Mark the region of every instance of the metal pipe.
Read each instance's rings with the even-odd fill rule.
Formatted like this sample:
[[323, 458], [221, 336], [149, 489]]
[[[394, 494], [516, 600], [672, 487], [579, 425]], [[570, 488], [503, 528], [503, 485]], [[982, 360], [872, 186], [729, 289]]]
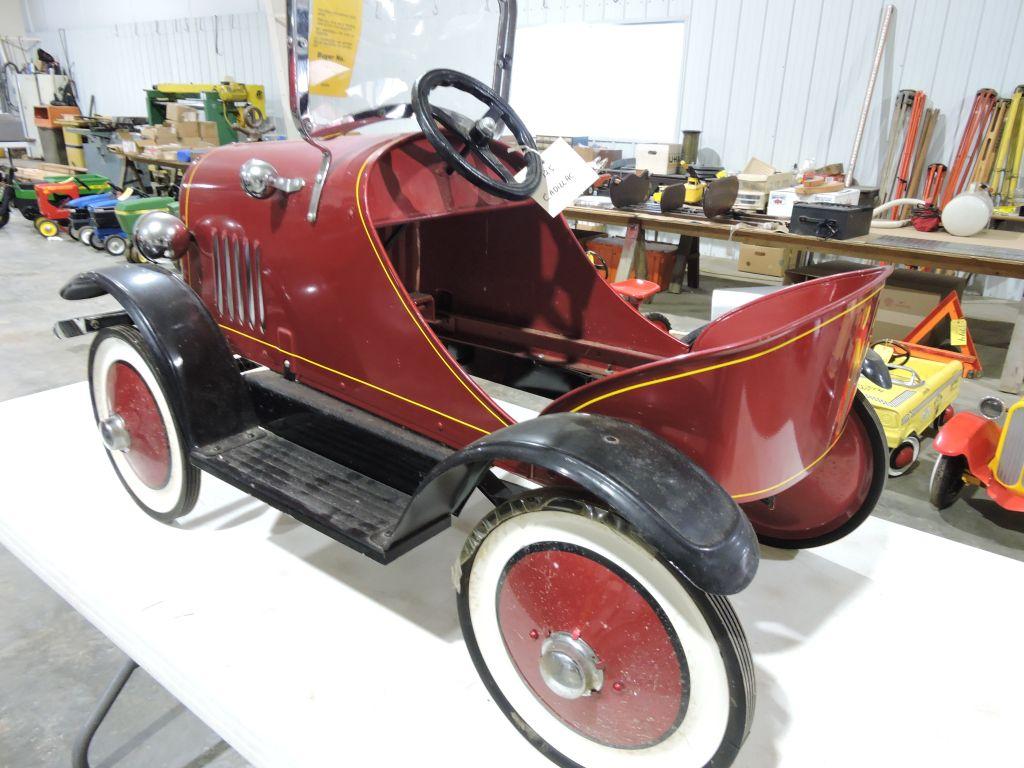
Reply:
[[856, 165], [873, 94], [888, 34], [891, 19], [895, 11], [895, 6], [891, 4], [884, 9], [874, 58], [863, 105], [860, 116], [849, 163], [849, 167], [845, 176], [845, 183], [848, 187], [852, 184]]
[[517, 0], [498, 0], [500, 12], [492, 88], [507, 100], [509, 96], [515, 37], [517, 24]]

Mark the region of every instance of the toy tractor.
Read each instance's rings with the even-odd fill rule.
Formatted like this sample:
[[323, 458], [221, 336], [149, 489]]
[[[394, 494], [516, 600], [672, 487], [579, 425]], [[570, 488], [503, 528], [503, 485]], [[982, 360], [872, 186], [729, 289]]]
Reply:
[[[172, 522], [193, 509], [205, 470], [379, 562], [401, 568], [401, 555], [448, 528], [476, 489], [494, 506], [471, 532], [455, 565], [456, 601], [467, 648], [492, 699], [530, 743], [560, 766], [727, 766], [733, 762], [751, 725], [755, 675], [745, 637], [726, 597], [750, 583], [759, 562], [758, 538], [785, 547], [815, 546], [845, 536], [871, 513], [886, 477], [885, 435], [856, 385], [887, 268], [869, 269], [794, 285], [723, 315], [683, 343], [642, 317], [599, 276], [562, 216], [552, 217], [529, 198], [544, 180], [534, 138], [507, 101], [515, 20], [513, 0], [454, 10], [446, 4], [397, 4], [393, 13], [362, 16], [355, 60], [310, 61], [310, 2], [293, 0], [289, 8], [291, 103], [303, 141], [229, 145], [210, 151], [183, 178], [180, 217], [148, 212], [134, 227], [135, 248], [153, 263], [117, 265], [77, 275], [61, 291], [67, 300], [113, 295], [120, 311], [58, 323], [63, 336], [95, 331], [88, 374], [98, 431], [116, 474], [137, 504], [157, 521]], [[485, 31], [497, 38], [494, 60], [469, 61]], [[401, 40], [403, 55], [358, 57], [381, 40]], [[532, 419], [501, 398], [510, 387], [535, 405]], [[507, 127], [515, 149], [497, 138]]]

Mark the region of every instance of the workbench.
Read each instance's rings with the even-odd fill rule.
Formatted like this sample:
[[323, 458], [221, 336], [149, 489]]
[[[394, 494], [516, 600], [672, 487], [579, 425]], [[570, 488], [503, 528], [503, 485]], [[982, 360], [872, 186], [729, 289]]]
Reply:
[[[923, 233], [909, 227], [873, 231], [865, 237], [846, 240], [824, 239], [781, 231], [786, 223], [761, 217], [755, 222], [742, 224], [719, 220], [714, 221], [674, 212], [662, 213], [638, 209], [617, 209], [598, 199], [582, 198], [562, 212], [567, 219], [623, 227], [627, 229], [627, 248], [636, 240], [643, 242], [645, 230], [681, 236], [680, 253], [686, 257], [687, 284], [696, 287], [699, 252], [695, 244], [702, 238], [854, 257], [887, 263], [952, 270], [1005, 277], [1024, 278], [1024, 232], [995, 229], [986, 230], [983, 236], [959, 239], [942, 232]], [[1024, 383], [1024, 301], [1021, 301], [999, 384], [1001, 391], [1018, 394]], [[623, 264], [631, 262], [624, 250]]]
[[[133, 183], [141, 185], [144, 191], [154, 195], [164, 194], [174, 196], [173, 188], [178, 186], [185, 172], [192, 163], [183, 161], [162, 159], [135, 153], [127, 153], [111, 145], [109, 149], [111, 153], [122, 156], [124, 163], [119, 185], [121, 189]], [[153, 167], [168, 171], [171, 179], [168, 183], [154, 182]]]
[[[450, 529], [384, 567], [205, 474], [197, 509], [174, 525], [160, 524], [136, 508], [110, 468], [95, 428], [86, 382], [0, 403], [0, 465], [5, 466], [5, 503], [0, 506], [0, 542], [256, 768], [445, 764], [494, 768], [552, 768], [502, 716], [478, 678], [460, 635], [450, 568], [485, 505], [474, 501]], [[825, 547], [800, 552], [765, 549], [753, 584], [732, 600], [750, 642], [759, 689], [751, 733], [733, 768], [804, 766], [926, 765], [930, 768], [1009, 765], [1021, 750], [1020, 724], [1024, 719], [1024, 666], [1015, 663], [1024, 629], [1024, 612], [1015, 609], [1024, 563], [871, 517], [852, 536]], [[122, 726], [117, 734], [107, 731], [106, 744], [146, 739]], [[128, 687], [117, 706], [130, 708], [137, 693]], [[61, 691], [39, 692], [39, 706]], [[4, 739], [32, 738], [31, 734], [6, 732]], [[108, 754], [96, 754], [95, 764], [108, 764]]]

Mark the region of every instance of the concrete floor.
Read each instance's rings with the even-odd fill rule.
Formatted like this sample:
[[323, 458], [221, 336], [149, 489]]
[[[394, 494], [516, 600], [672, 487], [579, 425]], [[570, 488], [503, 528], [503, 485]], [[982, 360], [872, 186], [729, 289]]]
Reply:
[[[68, 765], [71, 742], [123, 659], [123, 655], [7, 551], [0, 548], [0, 693], [0, 768]], [[72, 242], [41, 239], [26, 221], [16, 216], [0, 233], [0, 367], [0, 401], [83, 380], [89, 339], [58, 341], [50, 331], [55, 319], [114, 308], [108, 298], [70, 304], [56, 294], [63, 282], [78, 271], [116, 262], [113, 258]], [[133, 677], [98, 734], [92, 754], [95, 768], [129, 768], [148, 766], [236, 768], [248, 764], [140, 669]], [[883, 518], [1024, 561], [1024, 517], [1002, 511], [981, 493], [961, 500], [938, 514], [927, 503], [927, 487], [934, 456], [926, 439], [920, 465], [905, 477], [890, 480], [875, 513]], [[965, 303], [986, 370], [999, 373], [1015, 308], [1006, 302], [975, 299]], [[680, 324], [695, 326], [709, 317], [711, 290], [745, 283], [735, 275], [724, 277], [706, 275], [700, 292], [657, 296], [652, 308], [681, 318]], [[964, 382], [958, 408], [974, 408], [982, 395], [995, 392], [995, 378]]]
[[[73, 739], [125, 658], [122, 653], [6, 550], [0, 547], [0, 712], [0, 768], [47, 768], [69, 765]], [[118, 262], [115, 258], [70, 241], [42, 240], [29, 223], [16, 214], [0, 233], [0, 370], [0, 401], [84, 380], [89, 338], [59, 341], [50, 330], [56, 319], [112, 309], [116, 304], [107, 297], [73, 304], [58, 297], [59, 287], [77, 272]], [[137, 669], [96, 736], [91, 753], [92, 768], [241, 768], [249, 764], [145, 673]]]

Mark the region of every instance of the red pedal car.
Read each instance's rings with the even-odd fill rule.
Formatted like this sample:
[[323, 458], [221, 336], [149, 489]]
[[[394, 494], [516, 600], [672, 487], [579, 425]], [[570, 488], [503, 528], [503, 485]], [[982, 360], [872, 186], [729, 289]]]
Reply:
[[[744, 635], [726, 598], [751, 582], [759, 559], [757, 538], [788, 548], [817, 545], [850, 533], [871, 512], [887, 475], [884, 434], [856, 387], [886, 269], [871, 269], [792, 286], [722, 316], [683, 343], [637, 313], [599, 276], [562, 217], [552, 218], [529, 198], [542, 176], [533, 138], [506, 101], [515, 5], [501, 1], [479, 11], [498, 33], [498, 60], [476, 68], [494, 87], [451, 69], [416, 70], [416, 84], [395, 96], [395, 83], [411, 83], [417, 57], [380, 60], [388, 79], [361, 73], [359, 51], [346, 98], [310, 94], [308, 1], [290, 7], [292, 103], [306, 141], [230, 145], [211, 152], [189, 170], [181, 191], [181, 218], [148, 213], [134, 231], [140, 253], [165, 265], [119, 265], [76, 276], [61, 292], [69, 300], [112, 294], [123, 311], [59, 323], [63, 336], [98, 329], [88, 364], [96, 421], [114, 469], [139, 506], [160, 521], [187, 515], [197, 499], [202, 469], [385, 564], [447, 528], [477, 488], [495, 505], [471, 533], [456, 564], [458, 610], [468, 649], [493, 699], [528, 740], [561, 766], [726, 766], [733, 761], [751, 724], [755, 674]], [[410, 44], [445, 43], [433, 65], [457, 49], [449, 17], [431, 2], [418, 19], [362, 18], [362, 42], [388, 38], [380, 25], [426, 30]], [[511, 388], [535, 399], [540, 416], [518, 422], [502, 397]], [[459, 98], [463, 114], [439, 104], [446, 86]], [[349, 117], [325, 116], [334, 102], [352, 103]], [[504, 124], [525, 153], [495, 139]]]

